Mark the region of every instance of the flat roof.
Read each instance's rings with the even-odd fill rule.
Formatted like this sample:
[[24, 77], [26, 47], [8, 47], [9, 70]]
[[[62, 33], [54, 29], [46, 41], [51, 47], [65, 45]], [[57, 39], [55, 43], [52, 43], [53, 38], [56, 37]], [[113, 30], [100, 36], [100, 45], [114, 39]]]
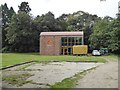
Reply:
[[83, 36], [83, 31], [76, 31], [74, 32], [41, 32], [40, 36], [47, 35], [55, 35], [53, 36], [57, 35], [64, 36], [68, 35], [73, 36], [71, 35]]

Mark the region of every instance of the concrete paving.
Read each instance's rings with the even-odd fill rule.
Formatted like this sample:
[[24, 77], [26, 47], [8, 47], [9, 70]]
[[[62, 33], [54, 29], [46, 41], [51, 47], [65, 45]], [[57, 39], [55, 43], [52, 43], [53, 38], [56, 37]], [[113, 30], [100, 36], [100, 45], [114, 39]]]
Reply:
[[[82, 70], [86, 70], [100, 65], [104, 63], [90, 63], [90, 62], [88, 63], [84, 62], [86, 63], [82, 62], [51, 62], [46, 64], [40, 63], [32, 64], [32, 65], [25, 68], [25, 71], [24, 69], [23, 71], [18, 69], [21, 68], [22, 66], [20, 67], [19, 65], [19, 68], [14, 67], [15, 68], [6, 69], [8, 70], [3, 71], [3, 75], [5, 76], [12, 75], [16, 75], [22, 73], [28, 73], [34, 76], [30, 76], [27, 80], [27, 81], [32, 80], [32, 83], [28, 83], [23, 85], [24, 86], [17, 87], [20, 88], [28, 88], [26, 87], [31, 88], [47, 88], [49, 87], [48, 84], [51, 85], [55, 84], [56, 82], [60, 82], [65, 79], [73, 76], [78, 73], [84, 71]], [[11, 87], [11, 85], [9, 84], [6, 83], [8, 82], [3, 82], [3, 86], [6, 87]], [[14, 87], [13, 85], [12, 87]], [[16, 85], [15, 86], [16, 88]]]
[[[53, 63], [43, 64], [35, 64], [28, 67], [25, 69], [30, 69], [32, 70], [28, 73], [34, 74], [35, 75], [31, 77], [27, 80], [32, 80], [33, 82], [47, 84], [53, 85], [54, 84], [57, 82], [60, 82], [66, 78], [72, 77], [73, 76], [78, 73], [83, 71], [84, 70], [85, 70], [95, 67], [99, 65], [101, 65], [101, 63], [83, 63], [67, 62], [51, 62]], [[40, 70], [38, 71], [35, 70], [35, 69]], [[34, 69], [35, 71], [33, 71]]]

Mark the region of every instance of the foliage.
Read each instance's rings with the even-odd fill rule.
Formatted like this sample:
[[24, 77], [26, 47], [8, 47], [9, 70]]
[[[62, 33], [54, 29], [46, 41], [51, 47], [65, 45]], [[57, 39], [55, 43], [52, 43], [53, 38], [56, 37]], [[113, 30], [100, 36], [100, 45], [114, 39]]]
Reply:
[[104, 20], [99, 20], [101, 21], [98, 21], [95, 25], [93, 29], [94, 29], [94, 30], [91, 36], [90, 35], [90, 40], [91, 44], [90, 42], [90, 47], [92, 47], [94, 49], [98, 49], [103, 48], [108, 46], [108, 42], [107, 41], [109, 40], [110, 36], [109, 34], [110, 30], [108, 21]]
[[4, 47], [8, 45], [8, 44], [6, 40], [6, 33], [5, 28], [8, 27], [9, 22], [10, 23], [12, 15], [16, 13], [15, 12], [13, 8], [11, 6], [10, 9], [8, 7], [6, 3], [5, 4], [0, 6], [1, 9], [2, 7], [2, 47]]
[[8, 22], [8, 14], [9, 10], [7, 4], [6, 3], [3, 5], [1, 5], [2, 9], [2, 17], [3, 29], [5, 27]]
[[34, 43], [35, 45], [34, 41], [35, 43], [35, 38], [34, 36], [36, 35], [36, 31], [35, 30], [33, 31], [31, 27], [32, 23], [31, 17], [27, 14], [25, 12], [21, 12], [17, 14], [16, 14], [12, 17], [11, 22], [9, 25], [10, 26], [6, 28], [7, 34], [6, 33], [7, 40], [10, 46], [11, 50], [12, 51], [19, 52], [23, 52], [34, 51], [35, 46]]
[[93, 33], [91, 34], [89, 39], [90, 43], [90, 47], [94, 48], [92, 49], [108, 48], [109, 50], [109, 52], [114, 52], [118, 51], [117, 52], [119, 51], [119, 46], [118, 48], [119, 44], [118, 46], [119, 40], [118, 40], [120, 29], [119, 30], [120, 25], [120, 21], [117, 19], [115, 20], [107, 18], [103, 18], [105, 19], [100, 20], [94, 25], [93, 29]]
[[40, 32], [51, 31], [59, 31], [60, 29], [60, 25], [58, 25], [58, 21], [55, 19], [54, 14], [51, 13], [53, 12], [49, 12], [44, 15], [40, 16], [39, 16], [35, 18], [34, 23], [36, 24], [36, 28], [39, 32], [40, 34]]
[[14, 7], [10, 7], [9, 11], [8, 12], [9, 22], [11, 22], [11, 19], [12, 17], [15, 13], [14, 9], [12, 8]]
[[21, 6], [18, 6], [19, 8], [18, 12], [23, 12], [28, 13], [32, 10], [31, 9], [28, 4], [28, 2], [23, 2], [19, 5]]
[[110, 33], [111, 39], [109, 41], [110, 43], [109, 48], [110, 48], [112, 52], [119, 53], [120, 53], [120, 45], [119, 47], [120, 43], [120, 18], [119, 16], [116, 20], [115, 19], [111, 25], [111, 29], [112, 31]]
[[58, 29], [61, 31], [67, 31], [68, 24], [66, 20], [68, 18], [65, 18], [69, 15], [65, 14], [62, 14], [61, 16], [56, 19], [58, 23], [60, 28]]

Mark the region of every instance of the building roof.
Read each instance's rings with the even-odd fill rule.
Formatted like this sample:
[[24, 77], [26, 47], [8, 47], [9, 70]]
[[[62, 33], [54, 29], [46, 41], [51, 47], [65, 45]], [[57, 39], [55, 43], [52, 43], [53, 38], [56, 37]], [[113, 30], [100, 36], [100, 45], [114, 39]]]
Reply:
[[55, 35], [59, 36], [58, 35], [62, 36], [60, 35], [64, 36], [69, 35], [67, 36], [71, 35], [69, 36], [75, 36], [73, 35], [77, 36], [75, 35], [79, 36], [77, 35], [82, 36], [83, 36], [83, 31], [77, 31], [73, 32], [41, 32], [40, 36], [47, 35], [57, 36]]

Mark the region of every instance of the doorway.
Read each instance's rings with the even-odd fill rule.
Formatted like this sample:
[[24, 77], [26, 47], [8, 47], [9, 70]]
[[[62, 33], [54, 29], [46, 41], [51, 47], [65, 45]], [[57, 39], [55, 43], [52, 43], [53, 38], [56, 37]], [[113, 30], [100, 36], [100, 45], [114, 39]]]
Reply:
[[61, 54], [64, 55], [72, 55], [72, 47], [62, 47], [62, 49]]

